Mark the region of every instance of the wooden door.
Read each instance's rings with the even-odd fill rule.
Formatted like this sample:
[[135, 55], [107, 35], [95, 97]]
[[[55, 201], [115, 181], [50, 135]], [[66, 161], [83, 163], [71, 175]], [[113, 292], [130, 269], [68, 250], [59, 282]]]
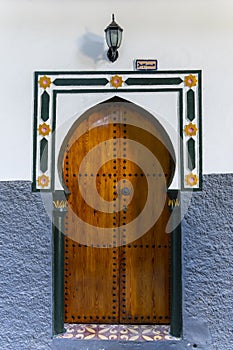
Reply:
[[174, 172], [174, 154], [169, 138], [158, 122], [147, 112], [135, 105], [118, 98], [98, 105], [87, 112], [74, 125], [68, 134], [61, 152], [64, 186], [69, 191], [68, 200], [68, 211], [65, 222], [65, 322], [86, 323], [169, 323], [169, 278], [170, 235], [165, 232], [169, 216], [166, 193]]

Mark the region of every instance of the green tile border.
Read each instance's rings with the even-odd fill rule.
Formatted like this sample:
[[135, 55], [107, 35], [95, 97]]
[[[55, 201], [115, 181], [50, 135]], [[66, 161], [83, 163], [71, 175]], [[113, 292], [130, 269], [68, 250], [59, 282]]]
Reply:
[[162, 78], [127, 78], [125, 81], [126, 85], [166, 85], [178, 85], [182, 83], [184, 81], [180, 78], [171, 78], [166, 77]]
[[203, 72], [199, 71], [198, 76], [198, 80], [199, 84], [198, 85], [198, 90], [199, 112], [199, 119], [198, 117], [199, 125], [199, 191], [202, 191], [202, 185], [203, 181], [202, 177], [203, 171], [203, 155], [202, 136], [203, 138], [202, 131], [202, 73]]
[[66, 78], [68, 79], [62, 78], [56, 78], [53, 82], [54, 85], [59, 86], [100, 86], [104, 86], [108, 84], [110, 82], [105, 78], [97, 78], [93, 79], [81, 78], [80, 79], [76, 78]]
[[34, 78], [34, 104], [33, 123], [33, 167], [32, 186], [32, 191], [35, 192], [40, 191], [37, 189], [36, 182], [36, 175], [37, 149], [37, 115], [38, 107], [37, 103], [38, 89], [38, 75], [39, 74], [35, 73]]
[[187, 142], [187, 146], [188, 154], [187, 153], [188, 159], [188, 167], [190, 171], [194, 170], [196, 167], [195, 150], [195, 140], [191, 137], [190, 137]]
[[[180, 146], [180, 168], [181, 172], [180, 176], [181, 180], [180, 189], [183, 191], [200, 191], [202, 188], [202, 127], [201, 115], [202, 109], [201, 102], [202, 104], [201, 93], [202, 91], [201, 70], [179, 70], [175, 71], [117, 71], [74, 71], [76, 72], [70, 71], [40, 71], [35, 72], [34, 87], [34, 126], [33, 149], [33, 179], [32, 190], [36, 192], [38, 191], [49, 192], [54, 191], [54, 179], [55, 169], [54, 165], [55, 157], [55, 135], [54, 131], [56, 130], [56, 100], [59, 93], [67, 94], [76, 93], [122, 93], [136, 93], [171, 92], [178, 91], [177, 85], [181, 84], [184, 81], [179, 77], [172, 78], [171, 76], [182, 74], [183, 75], [196, 74], [198, 77], [198, 89], [196, 92], [199, 96], [198, 102], [199, 106], [195, 116], [197, 120], [199, 132], [198, 134], [199, 142], [199, 151], [196, 157], [200, 156], [198, 160], [199, 171], [198, 175], [199, 181], [199, 187], [194, 188], [185, 186], [184, 179], [184, 147], [183, 142]], [[36, 175], [37, 169], [37, 118], [38, 108], [37, 104], [38, 84], [38, 77], [44, 75], [51, 76], [55, 75], [56, 79], [53, 81], [59, 80], [61, 81], [59, 86], [55, 86], [50, 89], [50, 100], [52, 103], [52, 116], [50, 116], [50, 125], [52, 120], [52, 153], [50, 179], [50, 188], [44, 189], [38, 188]], [[84, 81], [84, 86], [97, 86], [98, 83], [102, 84], [109, 80], [105, 77], [99, 78], [93, 78], [90, 76], [110, 75], [114, 74], [119, 74], [131, 76], [132, 78], [125, 79], [125, 84], [127, 85], [127, 80], [132, 82], [132, 86], [137, 86], [131, 89], [126, 86], [116, 89], [111, 87], [107, 88], [102, 88], [100, 84], [98, 89], [75, 89], [75, 86], [82, 86], [80, 85], [71, 85], [72, 80], [74, 84]], [[183, 139], [183, 121], [185, 117], [183, 114], [183, 103], [185, 103], [180, 92], [179, 97], [179, 112], [180, 135], [182, 141]], [[82, 76], [88, 76], [84, 78], [56, 78], [62, 75], [65, 76], [69, 75]], [[66, 85], [68, 89], [62, 89], [63, 85], [61, 80], [70, 82]], [[170, 77], [155, 78], [155, 75], [167, 74]], [[163, 84], [170, 81], [172, 88], [167, 86]], [[140, 84], [140, 80], [143, 88], [139, 88], [137, 84]], [[176, 81], [177, 82], [176, 86], [172, 84]], [[152, 87], [153, 81], [156, 88]], [[183, 92], [183, 86], [179, 89]], [[149, 78], [152, 74], [154, 78]], [[158, 81], [162, 83], [157, 85]], [[159, 88], [161, 84], [164, 87]], [[133, 85], [133, 81], [136, 83]], [[147, 85], [147, 90], [145, 87]]]
[[[42, 172], [46, 172], [48, 168], [48, 141], [44, 136], [40, 141], [40, 169]], [[41, 169], [44, 168], [45, 170]]]
[[45, 122], [49, 119], [49, 115], [50, 99], [50, 95], [45, 91], [41, 94], [40, 99], [41, 97], [41, 104], [40, 113], [41, 119]]
[[179, 98], [179, 102], [178, 107], [179, 105], [180, 124], [179, 126], [180, 128], [180, 149], [180, 178], [181, 184], [180, 182], [181, 190], [184, 190], [184, 158], [183, 141], [183, 131], [184, 127], [183, 122], [183, 90], [182, 88], [182, 93], [180, 93]]
[[194, 118], [195, 120], [195, 92], [191, 89], [186, 92], [187, 106], [187, 119], [190, 119], [188, 120], [193, 121]]

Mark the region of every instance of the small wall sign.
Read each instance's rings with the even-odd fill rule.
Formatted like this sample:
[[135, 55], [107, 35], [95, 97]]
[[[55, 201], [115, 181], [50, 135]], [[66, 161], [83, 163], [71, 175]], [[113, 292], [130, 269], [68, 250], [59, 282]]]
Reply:
[[144, 71], [153, 70], [157, 70], [158, 68], [158, 60], [154, 59], [136, 59], [135, 62], [135, 69], [139, 71], [140, 70]]

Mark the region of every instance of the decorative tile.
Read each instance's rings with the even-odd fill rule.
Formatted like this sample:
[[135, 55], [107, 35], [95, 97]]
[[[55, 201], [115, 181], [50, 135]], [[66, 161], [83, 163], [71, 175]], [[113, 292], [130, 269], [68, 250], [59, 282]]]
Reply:
[[198, 81], [195, 75], [189, 74], [191, 75], [185, 76], [185, 77], [184, 81], [185, 85], [191, 88], [192, 87], [197, 85], [197, 81]]
[[123, 80], [121, 76], [116, 75], [112, 77], [110, 81], [111, 85], [117, 89], [118, 88], [122, 86], [123, 82]]
[[60, 79], [58, 78], [53, 81], [53, 83], [54, 85], [59, 86], [104, 86], [108, 84], [109, 82], [109, 80], [105, 78], [94, 78], [90, 79], [86, 78], [80, 78], [82, 79], [74, 78], [66, 79], [62, 78]]
[[189, 89], [186, 94], [187, 106], [187, 119], [191, 121], [195, 119], [196, 115], [195, 95], [195, 92], [191, 89]]
[[125, 82], [125, 84], [130, 85], [139, 86], [150, 85], [154, 85], [154, 86], [158, 85], [160, 86], [179, 85], [184, 82], [183, 81], [182, 79], [178, 77], [172, 78], [162, 77], [164, 78], [155, 78], [142, 77], [138, 78], [128, 78]]
[[50, 86], [52, 82], [51, 83], [51, 78], [46, 76], [45, 74], [44, 76], [40, 77], [39, 82], [39, 86], [42, 88], [46, 89], [47, 87], [51, 87]]
[[40, 142], [40, 169], [44, 174], [48, 169], [48, 142], [45, 138], [41, 138], [43, 139]]
[[195, 136], [198, 130], [197, 126], [195, 125], [197, 124], [190, 123], [185, 126], [184, 131], [187, 137], [188, 136]]
[[41, 96], [41, 118], [43, 121], [47, 121], [49, 118], [49, 109], [50, 99], [50, 95], [45, 91], [44, 91]]
[[[177, 151], [178, 166], [176, 170], [178, 180], [176, 189], [201, 191], [202, 163], [202, 145], [201, 122], [202, 115], [201, 98], [201, 71], [195, 70], [191, 71], [170, 71], [142, 72], [117, 71], [95, 72], [35, 72], [35, 79], [34, 133], [33, 178], [33, 191], [52, 191], [60, 189], [59, 185], [55, 184], [55, 180], [57, 173], [56, 162], [59, 150], [56, 149], [56, 125], [59, 125], [59, 109], [58, 96], [66, 94], [72, 94], [75, 99], [77, 94], [99, 94], [108, 93], [109, 98], [115, 96], [116, 91], [119, 87], [120, 92], [127, 98], [128, 94], [134, 93], [141, 94], [152, 94], [161, 93], [165, 94], [173, 92], [178, 94], [178, 99], [179, 121], [177, 131], [177, 142], [178, 146]], [[46, 173], [50, 180], [48, 186], [43, 186], [39, 185], [38, 179], [44, 172], [41, 168], [41, 161], [40, 157], [41, 145], [40, 141], [45, 136], [48, 142], [48, 165]], [[193, 137], [195, 144], [195, 148], [193, 155], [195, 158], [195, 170], [189, 168], [187, 160], [188, 158], [187, 137]], [[196, 181], [191, 185], [186, 179], [191, 170], [196, 177]]]
[[185, 180], [187, 185], [191, 186], [195, 186], [197, 184], [198, 180], [198, 179], [197, 175], [196, 175], [192, 173], [191, 173], [187, 175], [186, 174]]
[[188, 155], [188, 167], [190, 171], [194, 170], [196, 166], [195, 159], [195, 142], [193, 138], [191, 138], [187, 141]]
[[49, 134], [51, 131], [51, 129], [49, 125], [45, 123], [41, 124], [40, 124], [38, 128], [39, 134], [40, 135], [45, 136], [49, 135]]
[[65, 324], [66, 332], [57, 336], [59, 338], [70, 338], [78, 340], [80, 339], [83, 340], [111, 340], [134, 341], [149, 341], [151, 342], [161, 340], [178, 340], [178, 338], [172, 337], [169, 333], [169, 326], [165, 325], [119, 325], [97, 324]]
[[49, 186], [50, 179], [49, 178], [49, 177], [43, 174], [44, 175], [39, 176], [37, 180], [38, 184], [38, 186], [44, 188]]

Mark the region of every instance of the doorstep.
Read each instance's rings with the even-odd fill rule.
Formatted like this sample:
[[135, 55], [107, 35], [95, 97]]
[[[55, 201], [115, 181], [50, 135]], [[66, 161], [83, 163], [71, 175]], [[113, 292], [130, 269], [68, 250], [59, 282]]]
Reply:
[[108, 340], [115, 341], [136, 341], [134, 342], [145, 341], [152, 342], [162, 340], [179, 340], [179, 338], [172, 337], [169, 333], [170, 327], [169, 325], [120, 325], [98, 324], [65, 324], [66, 333], [60, 334], [55, 337], [58, 338], [66, 339], [83, 340]]

